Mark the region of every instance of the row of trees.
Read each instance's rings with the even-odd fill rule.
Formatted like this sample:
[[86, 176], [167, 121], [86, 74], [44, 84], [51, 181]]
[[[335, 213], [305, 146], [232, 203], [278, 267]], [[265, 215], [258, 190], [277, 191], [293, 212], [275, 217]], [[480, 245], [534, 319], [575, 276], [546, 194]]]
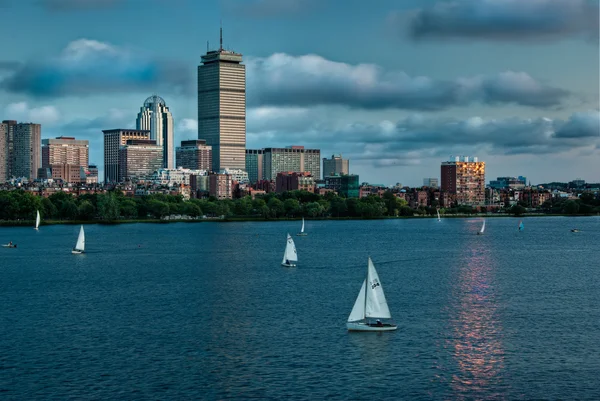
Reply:
[[[23, 190], [0, 191], [0, 220], [32, 220], [37, 209], [45, 219], [76, 220], [105, 220], [162, 218], [171, 215], [183, 215], [194, 217], [205, 215], [211, 217], [223, 216], [228, 217], [258, 217], [268, 219], [291, 217], [327, 217], [372, 218], [392, 216], [435, 215], [437, 210], [432, 207], [421, 207], [414, 209], [408, 206], [405, 200], [398, 198], [388, 191], [381, 198], [374, 195], [359, 199], [353, 198], [346, 199], [331, 193], [321, 196], [307, 191], [293, 191], [282, 193], [269, 193], [253, 200], [249, 197], [232, 200], [217, 200], [216, 198], [183, 200], [181, 196], [158, 194], [133, 198], [124, 196], [121, 191], [111, 191], [99, 194], [87, 194], [75, 197], [65, 192], [58, 192], [47, 198], [40, 197]], [[592, 196], [585, 194], [579, 200], [571, 201], [556, 200], [544, 206], [548, 213], [588, 214], [600, 212], [600, 202]], [[456, 208], [441, 209], [441, 214], [470, 214], [477, 213], [476, 209], [469, 206], [461, 206]], [[518, 204], [509, 211], [517, 215], [525, 212], [525, 208]]]

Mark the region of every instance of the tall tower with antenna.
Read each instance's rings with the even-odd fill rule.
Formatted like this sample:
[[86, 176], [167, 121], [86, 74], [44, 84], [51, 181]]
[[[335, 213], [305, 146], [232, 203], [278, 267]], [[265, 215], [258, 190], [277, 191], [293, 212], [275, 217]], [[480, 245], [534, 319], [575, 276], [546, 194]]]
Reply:
[[223, 48], [223, 30], [220, 26], [220, 38], [218, 50], [207, 50], [206, 54], [201, 57], [201, 63], [198, 67], [198, 138], [206, 140], [207, 145], [212, 146], [212, 170], [216, 172], [226, 168], [233, 169], [245, 169], [246, 125], [246, 81], [245, 66], [242, 62], [242, 54], [227, 50]]

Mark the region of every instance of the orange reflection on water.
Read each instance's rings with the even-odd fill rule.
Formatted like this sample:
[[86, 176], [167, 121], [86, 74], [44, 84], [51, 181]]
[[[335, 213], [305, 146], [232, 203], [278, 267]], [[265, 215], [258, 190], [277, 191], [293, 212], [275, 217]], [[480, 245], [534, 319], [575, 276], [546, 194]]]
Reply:
[[504, 366], [504, 351], [502, 341], [502, 328], [498, 313], [498, 308], [494, 284], [494, 265], [487, 251], [479, 241], [473, 243], [473, 248], [467, 250], [466, 265], [461, 267], [458, 279], [453, 289], [453, 305], [450, 315], [450, 321], [454, 335], [449, 344], [453, 350], [453, 357], [458, 366], [458, 373], [453, 375], [451, 384], [457, 398], [502, 398], [501, 394], [496, 392], [502, 383]]

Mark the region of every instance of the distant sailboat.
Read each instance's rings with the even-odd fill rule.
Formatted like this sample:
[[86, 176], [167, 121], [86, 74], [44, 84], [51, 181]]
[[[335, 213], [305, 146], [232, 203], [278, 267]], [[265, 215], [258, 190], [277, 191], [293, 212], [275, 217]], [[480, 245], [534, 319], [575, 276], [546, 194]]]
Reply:
[[485, 230], [485, 225], [486, 221], [484, 219], [483, 222], [482, 226], [480, 230], [477, 234], [479, 235], [483, 235]]
[[437, 220], [440, 221], [441, 221], [439, 210], [440, 209], [436, 209], [437, 213]]
[[84, 253], [85, 249], [85, 237], [83, 225], [82, 225], [80, 229], [79, 235], [75, 246], [72, 250], [72, 254], [80, 254]]
[[39, 224], [40, 226], [41, 219], [40, 214], [38, 209], [37, 212], [35, 227], [35, 230], [38, 230], [39, 228]]
[[390, 323], [384, 323], [379, 319], [391, 319], [391, 315], [378, 274], [370, 257], [369, 256], [368, 263], [367, 274], [366, 278], [363, 282], [353, 308], [348, 318], [347, 327], [348, 331], [392, 331], [397, 329], [397, 325]]
[[283, 258], [281, 265], [288, 267], [296, 267], [296, 262], [298, 261], [296, 248], [294, 242], [292, 238], [288, 232], [287, 236], [287, 240]]
[[299, 236], [305, 236], [307, 235], [304, 231], [305, 228], [304, 217], [302, 218], [302, 222], [301, 231], [296, 235]]
[[524, 225], [522, 221], [520, 221], [518, 230], [520, 231], [520, 232], [524, 230]]

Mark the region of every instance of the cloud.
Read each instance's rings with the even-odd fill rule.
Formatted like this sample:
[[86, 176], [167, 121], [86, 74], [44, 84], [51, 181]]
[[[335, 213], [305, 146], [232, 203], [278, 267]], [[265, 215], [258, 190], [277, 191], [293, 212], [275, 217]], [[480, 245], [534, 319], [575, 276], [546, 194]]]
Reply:
[[176, 131], [183, 134], [187, 134], [192, 133], [197, 134], [198, 128], [198, 123], [196, 119], [186, 118], [184, 118], [179, 121], [176, 128]]
[[0, 82], [0, 87], [10, 92], [26, 94], [39, 97], [90, 96], [105, 93], [125, 93], [133, 91], [144, 91], [160, 89], [164, 92], [179, 93], [189, 90], [190, 84], [190, 71], [179, 65], [156, 60], [134, 53], [128, 49], [93, 40], [80, 39], [69, 43], [57, 58], [40, 62], [32, 62], [26, 63], [11, 75]]
[[70, 121], [63, 125], [62, 129], [70, 134], [77, 135], [90, 135], [102, 136], [102, 130], [122, 128], [135, 128], [135, 115], [129, 110], [124, 110], [113, 108], [111, 108], [104, 114], [94, 118], [78, 118]]
[[[300, 143], [308, 147], [321, 149], [325, 152], [343, 153], [352, 159], [378, 167], [396, 165], [408, 166], [417, 164], [424, 158], [445, 158], [452, 154], [472, 154], [481, 153], [499, 155], [543, 155], [558, 154], [575, 150], [583, 151], [592, 149], [600, 143], [598, 131], [599, 112], [574, 113], [568, 121], [545, 118], [517, 118], [489, 119], [477, 116], [465, 119], [443, 118], [431, 118], [418, 114], [412, 115], [395, 122], [384, 120], [377, 123], [345, 122], [307, 112], [296, 119], [296, 123], [276, 130], [263, 128], [270, 126], [270, 118], [277, 115], [272, 111], [263, 112], [259, 109], [248, 112], [248, 141], [252, 147], [281, 146]], [[288, 112], [282, 107], [278, 115], [284, 115]], [[578, 132], [580, 135], [566, 135], [565, 132]], [[582, 127], [579, 131], [572, 131], [573, 126]]]
[[261, 18], [291, 16], [295, 16], [303, 14], [319, 4], [316, 0], [221, 0], [221, 4], [225, 12], [232, 14], [246, 17]]
[[596, 137], [600, 137], [600, 111], [595, 111], [581, 112], [573, 114], [566, 123], [559, 127], [559, 129], [553, 134], [557, 138], [579, 138], [583, 139]]
[[446, 39], [453, 38], [514, 41], [554, 39], [572, 37], [583, 37], [598, 40], [598, 17], [599, 13], [597, 1], [583, 0], [461, 0], [439, 2], [431, 7], [418, 10], [410, 22], [410, 33], [413, 39]]
[[17, 70], [22, 65], [20, 62], [16, 61], [0, 61], [0, 71], [4, 70], [11, 71]]
[[53, 11], [63, 11], [86, 10], [108, 8], [112, 7], [124, 2], [124, 0], [38, 0], [39, 4], [48, 10]]
[[450, 81], [443, 81], [423, 76], [412, 77], [401, 71], [387, 71], [375, 64], [360, 64], [354, 65], [329, 60], [317, 55], [294, 56], [283, 53], [277, 53], [265, 58], [249, 58], [247, 62], [249, 104], [255, 106], [285, 106], [342, 105], [354, 108], [375, 109], [384, 109], [388, 108], [435, 111], [455, 106], [463, 106], [475, 102], [490, 104], [515, 104], [536, 107], [558, 106], [569, 95], [567, 91], [541, 84], [524, 72], [507, 71], [496, 75], [461, 78]]
[[5, 113], [9, 119], [12, 119], [24, 122], [30, 122], [42, 124], [54, 124], [60, 120], [60, 112], [53, 106], [45, 106], [30, 108], [27, 102], [10, 103], [5, 109]]

